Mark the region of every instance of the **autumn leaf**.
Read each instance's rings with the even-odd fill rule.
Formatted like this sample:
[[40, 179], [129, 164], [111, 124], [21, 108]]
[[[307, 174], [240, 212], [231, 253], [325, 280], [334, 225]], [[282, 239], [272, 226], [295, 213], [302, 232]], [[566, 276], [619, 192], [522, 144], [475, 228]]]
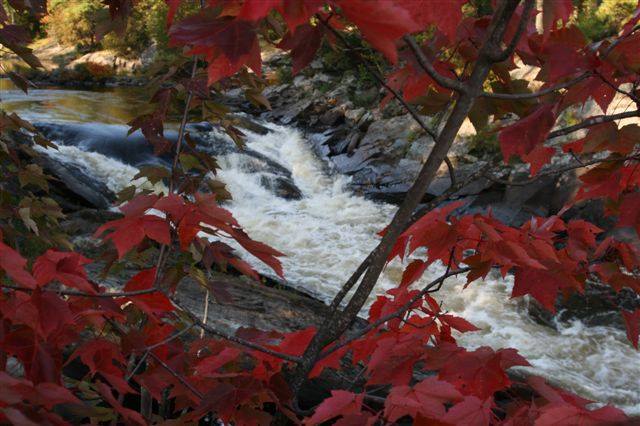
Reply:
[[517, 155], [523, 156], [531, 153], [533, 150], [544, 142], [555, 122], [555, 104], [544, 104], [539, 107], [533, 112], [515, 123], [502, 129], [499, 134], [499, 141], [505, 163], [508, 162], [512, 156]]
[[391, 63], [396, 63], [398, 58], [396, 42], [401, 36], [421, 29], [414, 20], [409, 11], [390, 0], [369, 1], [365, 0], [344, 0], [337, 3], [345, 16], [358, 27], [366, 40], [370, 42], [372, 46], [384, 54]]
[[317, 425], [339, 416], [344, 416], [358, 414], [361, 412], [364, 396], [341, 390], [331, 390], [331, 396], [323, 401], [315, 410], [314, 414], [303, 423], [306, 425]]
[[[166, 295], [160, 291], [156, 291], [150, 293], [127, 297], [132, 303], [143, 311], [150, 315], [154, 314], [159, 315], [166, 313], [172, 312], [174, 309], [173, 305]], [[128, 281], [123, 290], [126, 292], [134, 292], [152, 289], [156, 279], [156, 268], [151, 268], [138, 273]]]
[[33, 268], [33, 274], [39, 286], [44, 286], [53, 281], [58, 281], [66, 286], [80, 290], [89, 293], [95, 294], [96, 290], [95, 286], [89, 282], [84, 266], [92, 261], [77, 253], [73, 252], [61, 252], [53, 250], [49, 250], [36, 259]]
[[28, 261], [17, 252], [5, 244], [0, 239], [0, 269], [4, 270], [7, 275], [17, 283], [28, 288], [35, 288], [37, 284], [36, 280], [24, 269]]

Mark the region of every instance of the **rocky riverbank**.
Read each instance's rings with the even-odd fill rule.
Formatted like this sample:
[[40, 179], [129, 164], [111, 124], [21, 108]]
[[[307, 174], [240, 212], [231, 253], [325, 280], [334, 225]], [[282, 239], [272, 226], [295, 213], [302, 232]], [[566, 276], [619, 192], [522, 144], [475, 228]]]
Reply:
[[[435, 143], [399, 104], [392, 100], [384, 109], [378, 105], [384, 93], [375, 86], [364, 90], [368, 93], [350, 91], [355, 85], [353, 74], [333, 75], [326, 73], [324, 65], [318, 60], [311, 64], [312, 71], [295, 77], [289, 82], [268, 87], [264, 92], [271, 105], [271, 110], [265, 112], [257, 110], [232, 93], [231, 99], [237, 102], [236, 107], [252, 112], [264, 119], [298, 127], [303, 130], [318, 156], [324, 161], [329, 171], [351, 176], [350, 185], [353, 191], [368, 198], [389, 203], [400, 203]], [[546, 216], [556, 214], [574, 194], [578, 175], [572, 172], [539, 179], [527, 185], [514, 187], [478, 176], [455, 194], [456, 198], [467, 201], [464, 213], [492, 210], [492, 214], [506, 223], [517, 226], [535, 216]], [[596, 282], [589, 282], [585, 294], [575, 294], [566, 300], [559, 297], [557, 304], [558, 314], [554, 316], [532, 300], [529, 309], [531, 316], [540, 323], [555, 328], [558, 322], [566, 322], [578, 319], [588, 326], [612, 325], [624, 329], [619, 308], [632, 310], [640, 306], [640, 297], [632, 291], [624, 290], [618, 293]], [[497, 146], [477, 135], [471, 123], [466, 120], [450, 153], [458, 183], [464, 181], [500, 156]], [[613, 235], [624, 240], [638, 242], [638, 236], [631, 230], [611, 229], [610, 221], [606, 219], [600, 201], [579, 203], [564, 215], [568, 219], [586, 219], [606, 230], [606, 235]], [[426, 203], [444, 192], [452, 185], [449, 171], [444, 164], [424, 197]], [[516, 165], [499, 170], [503, 179], [523, 180], [529, 177], [525, 165]], [[275, 56], [266, 61], [268, 72], [276, 73], [279, 67], [288, 66], [286, 57]], [[357, 105], [368, 95], [369, 105]], [[433, 118], [424, 116], [423, 120], [433, 126]], [[556, 160], [560, 164], [571, 159], [561, 158]]]
[[125, 57], [112, 50], [82, 51], [76, 47], [68, 46], [62, 46], [52, 39], [47, 38], [36, 41], [32, 46], [34, 55], [39, 59], [43, 67], [39, 69], [30, 68], [14, 55], [3, 53], [0, 57], [6, 71], [16, 71], [33, 82], [43, 86], [49, 85], [83, 87], [106, 86], [142, 86], [149, 81], [144, 71], [155, 62], [157, 48], [153, 44], [138, 57], [132, 58]]

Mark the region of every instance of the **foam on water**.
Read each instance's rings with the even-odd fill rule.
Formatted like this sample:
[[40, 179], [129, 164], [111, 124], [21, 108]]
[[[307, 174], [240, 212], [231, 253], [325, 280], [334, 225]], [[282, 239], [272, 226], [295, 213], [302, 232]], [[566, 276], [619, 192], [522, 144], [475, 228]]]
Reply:
[[[376, 244], [376, 233], [386, 225], [395, 210], [393, 206], [375, 203], [350, 193], [346, 188], [347, 180], [344, 176], [326, 176], [320, 163], [296, 130], [271, 125], [273, 132], [264, 136], [250, 134], [250, 147], [278, 161], [292, 171], [293, 178], [304, 194], [303, 200], [284, 200], [276, 197], [259, 184], [259, 176], [243, 168], [243, 156], [235, 154], [219, 159], [223, 169], [219, 176], [226, 182], [234, 198], [228, 207], [252, 237], [271, 245], [288, 255], [283, 261], [286, 277], [290, 284], [325, 300], [331, 297]], [[512, 279], [476, 282], [463, 291], [464, 277], [449, 279], [437, 297], [449, 311], [464, 317], [480, 327], [481, 331], [460, 336], [460, 342], [471, 348], [486, 345], [496, 348], [513, 347], [519, 350], [533, 366], [530, 370], [585, 397], [614, 404], [630, 413], [640, 414], [640, 354], [631, 347], [622, 331], [607, 327], [585, 327], [578, 321], [568, 324], [558, 324], [558, 332], [536, 323], [526, 313], [526, 300], [509, 300]], [[384, 272], [378, 285], [378, 292], [393, 287], [400, 278], [403, 266], [394, 261]], [[421, 280], [427, 283], [444, 272], [443, 265], [434, 265]], [[269, 272], [257, 262], [252, 263], [265, 272]]]
[[[274, 195], [260, 184], [260, 173], [254, 173], [247, 163], [251, 161], [241, 154], [231, 154], [218, 159], [222, 169], [219, 175], [235, 198], [227, 206], [252, 237], [272, 246], [288, 255], [282, 260], [288, 284], [328, 301], [377, 242], [376, 233], [386, 225], [395, 210], [393, 206], [372, 202], [350, 193], [346, 187], [348, 180], [342, 176], [328, 176], [299, 133], [293, 129], [270, 125], [272, 132], [266, 135], [248, 134], [250, 147], [287, 167], [304, 196], [301, 200], [285, 200]], [[629, 345], [622, 331], [606, 327], [585, 327], [579, 322], [558, 325], [558, 331], [537, 324], [526, 314], [526, 300], [509, 300], [511, 280], [487, 280], [475, 283], [463, 291], [464, 277], [449, 279], [437, 297], [443, 301], [445, 309], [464, 317], [480, 327], [481, 331], [460, 336], [461, 343], [471, 348], [486, 345], [496, 348], [511, 347], [518, 349], [532, 364], [531, 370], [585, 397], [614, 404], [632, 414], [640, 414], [640, 354]], [[104, 181], [112, 190], [118, 191], [128, 185], [138, 170], [96, 153], [85, 152], [75, 147], [60, 146], [60, 152], [49, 152], [59, 158], [79, 164], [95, 177]], [[379, 282], [378, 291], [390, 288], [400, 279], [403, 266], [396, 261], [387, 267]], [[435, 265], [428, 270], [421, 281], [427, 282], [443, 273], [443, 266]], [[262, 272], [270, 272], [259, 261], [246, 256]]]

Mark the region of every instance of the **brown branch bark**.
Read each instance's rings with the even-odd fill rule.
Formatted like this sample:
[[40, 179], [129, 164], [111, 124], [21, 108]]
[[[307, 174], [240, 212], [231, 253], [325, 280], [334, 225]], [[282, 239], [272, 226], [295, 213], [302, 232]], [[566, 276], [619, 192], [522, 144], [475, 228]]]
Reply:
[[510, 57], [516, 49], [517, 45], [529, 22], [529, 18], [533, 9], [535, 2], [534, 0], [526, 0], [520, 20], [517, 28], [515, 33], [507, 47], [495, 55], [491, 54], [490, 59], [494, 62], [500, 62], [504, 61]]
[[454, 107], [427, 160], [413, 185], [409, 190], [403, 203], [394, 216], [382, 240], [372, 254], [370, 264], [353, 296], [343, 311], [334, 313], [320, 328], [303, 354], [302, 360], [297, 366], [290, 379], [291, 390], [296, 395], [316, 361], [323, 347], [342, 335], [349, 325], [358, 314], [374, 287], [398, 236], [405, 228], [407, 222], [411, 219], [412, 213], [419, 204], [429, 185], [433, 181], [439, 167], [444, 160], [463, 122], [466, 118], [475, 100], [481, 93], [483, 84], [492, 64], [488, 52], [495, 50], [500, 44], [509, 21], [520, 0], [506, 0], [501, 2], [487, 31], [489, 35], [482, 47], [477, 61], [468, 81], [464, 83], [464, 91], [461, 91]]
[[468, 88], [462, 82], [446, 77], [439, 73], [431, 63], [413, 37], [409, 35], [406, 35], [402, 38], [412, 51], [419, 65], [437, 84], [445, 88], [453, 90], [459, 93], [463, 93]]
[[[90, 293], [72, 290], [58, 290], [44, 287], [46, 288], [41, 288], [41, 291], [50, 292], [66, 296], [94, 298], [110, 298], [133, 297], [158, 292], [159, 290], [155, 288], [146, 289], [127, 292], [117, 292], [95, 293]], [[26, 292], [32, 292], [34, 289], [7, 284], [3, 284], [0, 288], [5, 288], [17, 291]]]
[[595, 125], [627, 118], [640, 117], [640, 110], [635, 110], [631, 111], [628, 111], [616, 114], [593, 116], [575, 125], [566, 127], [550, 132], [547, 138], [547, 140], [572, 133], [582, 129], [590, 127]]
[[171, 299], [172, 303], [193, 322], [194, 325], [204, 330], [208, 333], [233, 342], [239, 345], [262, 352], [275, 357], [295, 363], [301, 362], [301, 358], [296, 356], [291, 355], [276, 351], [235, 336], [216, 329], [209, 325], [202, 322], [202, 320], [189, 310], [180, 305], [175, 299]]
[[348, 338], [342, 341], [337, 343], [321, 353], [317, 359], [321, 359], [326, 357], [332, 353], [356, 340], [392, 319], [401, 317], [404, 313], [410, 309], [412, 305], [426, 294], [431, 292], [435, 287], [441, 285], [448, 278], [463, 273], [468, 272], [471, 268], [462, 268], [455, 271], [448, 271], [444, 274], [428, 284], [418, 293], [402, 306], [395, 311], [369, 324], [365, 327], [359, 330]]
[[567, 82], [560, 83], [538, 91], [529, 93], [514, 93], [516, 94], [505, 93], [483, 92], [480, 96], [488, 98], [504, 100], [524, 100], [533, 99], [547, 95], [562, 89], [568, 88], [578, 83], [591, 76], [592, 72], [586, 72]]

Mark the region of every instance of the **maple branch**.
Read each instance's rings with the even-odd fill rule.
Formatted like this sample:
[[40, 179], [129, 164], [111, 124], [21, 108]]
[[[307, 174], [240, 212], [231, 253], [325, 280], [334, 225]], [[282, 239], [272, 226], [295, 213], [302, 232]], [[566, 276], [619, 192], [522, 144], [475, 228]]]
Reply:
[[453, 165], [451, 161], [448, 156], [444, 158], [444, 162], [446, 163], [448, 170], [451, 182], [451, 186], [455, 186], [457, 182], [455, 174], [455, 170]]
[[[406, 102], [400, 93], [388, 85], [384, 78], [372, 67], [368, 60], [359, 53], [339, 31], [335, 30], [328, 22], [331, 16], [324, 20], [320, 15], [316, 15], [317, 19], [350, 51], [354, 53], [355, 57], [367, 70], [374, 78], [380, 84], [400, 103], [422, 129], [435, 141], [437, 137], [436, 131], [432, 130], [412, 106]], [[343, 286], [339, 292], [335, 295], [329, 308], [331, 314], [336, 312], [341, 302], [369, 266], [373, 253], [372, 251], [358, 267]], [[453, 186], [456, 182], [455, 171], [449, 157], [445, 159]]]
[[564, 173], [569, 171], [586, 167], [597, 164], [608, 162], [622, 162], [630, 160], [640, 161], [640, 155], [634, 155], [632, 156], [627, 156], [619, 158], [593, 159], [589, 161], [581, 161], [577, 158], [578, 164], [569, 165], [564, 167], [542, 171], [535, 176], [529, 179], [517, 181], [511, 181], [498, 178], [489, 174], [484, 174], [483, 176], [493, 182], [509, 186], [525, 186], [534, 182], [544, 177]]
[[[59, 290], [47, 288], [41, 288], [41, 291], [55, 293], [60, 295], [69, 296], [93, 298], [110, 298], [133, 297], [153, 293], [159, 291], [158, 289], [154, 288], [145, 289], [126, 292], [116, 292], [94, 293], [90, 293], [72, 290]], [[35, 289], [7, 284], [3, 284], [0, 288], [6, 288], [17, 291], [26, 292], [33, 292]]]
[[249, 341], [216, 329], [205, 323], [193, 313], [179, 304], [176, 300], [172, 298], [171, 301], [180, 311], [187, 315], [194, 325], [204, 330], [208, 333], [236, 343], [242, 346], [262, 352], [272, 356], [292, 362], [297, 363], [301, 361], [300, 357], [295, 356], [279, 352], [254, 343]]
[[483, 92], [481, 95], [482, 97], [505, 100], [523, 100], [532, 99], [544, 96], [559, 90], [568, 88], [584, 80], [593, 74], [589, 71], [588, 71], [571, 80], [548, 87], [535, 92], [527, 93], [517, 93], [513, 94], [507, 93]]
[[577, 131], [586, 128], [596, 125], [621, 119], [635, 117], [640, 117], [640, 110], [635, 110], [633, 111], [627, 111], [617, 114], [593, 116], [575, 125], [562, 128], [549, 133], [546, 140], [566, 135]]
[[434, 67], [415, 40], [411, 35], [406, 35], [402, 38], [412, 51], [419, 65], [436, 83], [445, 88], [461, 93], [468, 89], [464, 84], [459, 81], [448, 78], [439, 73]]
[[490, 52], [490, 56], [491, 60], [497, 63], [502, 62], [509, 58], [513, 54], [522, 35], [528, 24], [530, 15], [533, 9], [534, 4], [534, 0], [525, 0], [524, 9], [519, 22], [518, 27], [508, 46], [504, 49], [496, 54], [494, 52]]
[[341, 33], [330, 26], [328, 22], [319, 15], [316, 15], [320, 22], [337, 38], [348, 50], [354, 54], [356, 59], [363, 65], [376, 81], [380, 84], [397, 100], [428, 135], [435, 140], [437, 139], [437, 135], [435, 131], [428, 127], [422, 118], [412, 106], [407, 103], [399, 92], [388, 85], [384, 78], [372, 67], [368, 60], [361, 55], [344, 37]]
[[437, 139], [435, 144], [412, 186], [407, 192], [405, 199], [397, 211], [380, 242], [372, 254], [370, 264], [363, 276], [361, 281], [344, 310], [332, 313], [324, 322], [312, 339], [290, 379], [290, 383], [294, 396], [298, 393], [307, 376], [317, 361], [317, 357], [325, 346], [343, 334], [358, 314], [376, 284], [397, 239], [404, 230], [414, 211], [421, 201], [428, 187], [435, 177], [463, 123], [471, 109], [475, 100], [482, 91], [482, 87], [492, 65], [488, 53], [500, 45], [508, 23], [520, 0], [505, 0], [500, 2], [488, 28], [488, 37], [484, 42], [470, 77], [464, 84], [465, 88], [459, 95], [454, 107]]
[[623, 90], [619, 87], [613, 83], [603, 75], [599, 71], [595, 70], [595, 73], [604, 83], [617, 92], [628, 97], [636, 103], [636, 105], [640, 106], [640, 98], [632, 92], [628, 92]]
[[467, 272], [472, 268], [467, 267], [452, 271], [447, 270], [443, 275], [432, 281], [428, 284], [418, 293], [403, 305], [395, 311], [385, 316], [378, 319], [377, 321], [370, 323], [365, 327], [359, 330], [348, 338], [342, 341], [337, 343], [321, 353], [318, 357], [318, 359], [322, 359], [339, 349], [349, 344], [392, 319], [401, 317], [404, 313], [408, 311], [415, 302], [434, 290], [437, 291], [447, 278], [463, 273]]
[[177, 379], [195, 395], [201, 400], [204, 399], [204, 395], [199, 391], [181, 375], [163, 361], [153, 352], [149, 352], [149, 355], [173, 376]]

